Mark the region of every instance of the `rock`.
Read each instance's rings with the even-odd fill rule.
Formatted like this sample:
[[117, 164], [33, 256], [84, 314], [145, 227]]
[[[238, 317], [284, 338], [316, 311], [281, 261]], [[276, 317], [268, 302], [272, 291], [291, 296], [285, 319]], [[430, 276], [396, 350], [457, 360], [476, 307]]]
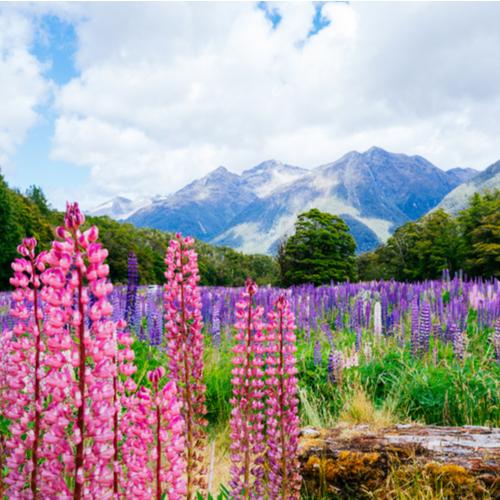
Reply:
[[500, 498], [500, 429], [483, 427], [450, 427], [398, 425], [374, 431], [366, 426], [356, 426], [348, 428], [322, 429], [307, 428], [302, 431], [299, 447], [299, 456], [306, 495], [315, 498], [362, 498], [370, 496], [377, 498], [397, 498], [395, 491], [401, 486], [412, 498], [411, 487], [430, 488], [438, 498], [443, 495], [449, 498]]

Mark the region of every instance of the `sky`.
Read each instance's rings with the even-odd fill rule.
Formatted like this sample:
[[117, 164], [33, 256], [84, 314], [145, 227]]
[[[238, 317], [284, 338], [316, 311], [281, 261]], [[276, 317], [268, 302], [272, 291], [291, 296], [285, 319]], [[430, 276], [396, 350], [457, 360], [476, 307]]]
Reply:
[[375, 145], [396, 153], [419, 154], [443, 169], [461, 166], [482, 169], [500, 159], [500, 3], [449, 2], [427, 3], [274, 3], [270, 2], [206, 3], [115, 3], [0, 3], [0, 167], [9, 184], [23, 190], [33, 183], [42, 187], [54, 207], [61, 208], [67, 199], [79, 201], [87, 209], [117, 195], [133, 198], [171, 193], [222, 164], [236, 173], [271, 158], [309, 168], [334, 161], [351, 150], [363, 151]]

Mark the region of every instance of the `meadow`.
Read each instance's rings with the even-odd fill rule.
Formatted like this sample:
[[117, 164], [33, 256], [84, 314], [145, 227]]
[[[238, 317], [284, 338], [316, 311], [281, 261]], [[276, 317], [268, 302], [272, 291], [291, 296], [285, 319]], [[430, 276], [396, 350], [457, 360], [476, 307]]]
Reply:
[[[85, 439], [89, 450], [95, 450], [96, 436], [107, 429], [104, 414], [124, 402], [115, 415], [115, 469], [121, 441], [123, 461], [130, 455], [123, 489], [135, 480], [129, 474], [140, 454], [128, 448], [138, 438], [128, 426], [117, 433], [119, 412], [131, 410], [134, 424], [144, 426], [150, 448], [141, 466], [145, 469], [160, 456], [152, 445], [166, 442], [169, 467], [168, 475], [157, 476], [157, 485], [178, 483], [179, 496], [169, 492], [168, 498], [183, 498], [182, 467], [171, 477], [186, 441], [175, 442], [183, 434], [170, 423], [180, 421], [175, 387], [159, 384], [165, 377], [183, 383], [175, 373], [183, 368], [174, 364], [183, 349], [195, 349], [191, 378], [186, 385], [201, 393], [193, 398], [192, 408], [202, 416], [198, 422], [192, 414], [193, 429], [207, 425], [207, 436], [192, 439], [193, 447], [206, 443], [191, 462], [206, 462], [208, 485], [194, 481], [190, 488], [208, 489], [227, 498], [230, 487], [235, 498], [250, 498], [244, 487], [238, 491], [238, 455], [233, 446], [242, 428], [234, 410], [244, 411], [247, 396], [256, 403], [254, 454], [265, 441], [260, 430], [265, 405], [262, 394], [272, 390], [272, 374], [286, 383], [292, 397], [278, 418], [287, 419], [292, 438], [302, 426], [331, 427], [336, 425], [364, 423], [381, 427], [397, 422], [460, 426], [465, 425], [500, 426], [500, 282], [496, 279], [468, 279], [459, 273], [452, 278], [445, 270], [441, 279], [412, 283], [385, 281], [296, 286], [286, 289], [249, 284], [243, 288], [197, 287], [196, 255], [188, 240], [174, 239], [166, 259], [167, 285], [139, 286], [136, 256], [129, 256], [129, 284], [112, 288], [106, 278], [105, 251], [94, 243], [98, 235], [73, 228], [67, 213], [66, 228], [58, 229], [59, 239], [48, 254], [43, 252], [42, 281], [50, 293], [67, 285], [72, 292], [66, 297], [66, 321], [53, 310], [60, 303], [45, 292], [43, 312], [38, 315], [59, 329], [61, 345], [81, 330], [80, 344], [75, 340], [76, 351], [86, 345], [94, 357], [83, 369], [87, 375], [101, 366], [103, 356], [109, 356], [109, 366], [118, 364], [120, 376], [110, 370], [116, 388], [107, 394], [109, 407], [93, 408], [97, 400], [105, 405], [106, 386], [98, 386], [100, 375], [91, 375], [87, 394], [89, 410], [103, 428]], [[51, 443], [42, 449], [47, 461], [41, 460], [42, 479], [49, 477], [45, 465], [53, 459], [53, 474], [72, 475], [79, 467], [66, 464], [67, 454], [78, 454], [80, 439], [55, 449], [51, 417], [44, 422], [44, 410], [48, 414], [71, 393], [76, 402], [70, 411], [61, 405], [57, 418], [67, 418], [55, 434], [59, 437], [73, 433], [80, 417], [77, 386], [82, 377], [71, 371], [60, 353], [69, 348], [50, 344], [50, 335], [40, 355], [48, 361], [43, 375], [68, 377], [59, 402], [51, 391], [59, 381], [39, 385], [42, 402], [31, 412], [31, 394], [26, 388], [34, 367], [25, 366], [17, 379], [7, 370], [8, 381], [2, 377], [2, 392], [20, 391], [4, 399], [0, 431], [4, 442], [26, 447], [25, 453], [11, 455], [3, 465], [4, 480], [23, 498], [30, 498], [28, 479], [33, 470], [32, 432], [37, 413], [42, 424], [40, 432]], [[40, 262], [35, 257], [33, 241], [26, 240], [20, 254], [35, 264], [14, 264], [16, 292], [0, 292], [0, 324], [4, 349], [7, 332], [15, 332], [10, 358], [3, 353], [2, 361], [15, 370], [33, 358], [19, 356], [23, 349], [32, 356], [36, 345], [27, 341], [27, 333], [40, 338], [29, 318], [34, 306], [32, 291], [41, 285], [33, 270]], [[252, 364], [284, 351], [286, 371], [262, 371], [263, 389], [242, 396], [238, 388], [243, 364], [238, 358], [253, 335], [274, 346], [266, 352], [253, 345]], [[151, 411], [157, 403], [158, 440], [151, 431], [152, 420], [133, 406], [139, 397], [147, 400]], [[77, 295], [83, 298], [75, 270], [82, 263], [85, 256], [88, 290], [87, 302], [71, 303]], [[101, 459], [103, 470], [109, 470], [107, 452], [99, 451], [88, 467], [89, 480], [102, 477], [96, 472]], [[22, 393], [18, 416], [27, 415], [19, 430], [5, 404]], [[193, 331], [192, 344], [175, 345], [180, 331], [175, 325], [184, 324]], [[111, 350], [103, 332], [109, 325], [124, 350]], [[70, 492], [79, 479], [58, 482], [64, 498], [81, 498]], [[186, 293], [190, 294], [187, 320], [176, 315]], [[65, 268], [71, 279], [47, 273], [45, 265], [51, 270]], [[184, 277], [172, 271], [174, 265], [192, 266]], [[244, 326], [245, 312], [256, 314], [252, 328]], [[101, 498], [106, 498], [112, 475], [102, 482]], [[297, 446], [291, 441], [289, 461], [293, 468]], [[278, 331], [281, 347], [272, 344], [272, 331]], [[159, 391], [170, 404], [163, 408], [158, 401]], [[160, 421], [170, 425], [160, 439]], [[291, 491], [268, 496], [298, 497]], [[136, 498], [152, 498], [152, 489], [147, 494], [137, 493]], [[81, 357], [69, 363], [77, 371]], [[284, 312], [288, 323], [277, 322]], [[256, 473], [256, 485], [263, 479]], [[43, 354], [45, 348], [55, 359]], [[153, 475], [142, 478], [152, 482]]]
[[[400, 421], [411, 421], [440, 425], [500, 425], [500, 367], [498, 361], [500, 357], [500, 281], [465, 280], [458, 277], [412, 284], [389, 281], [335, 284], [321, 287], [305, 286], [292, 287], [284, 291], [290, 301], [297, 323], [297, 363], [301, 402], [301, 422], [306, 425], [330, 425], [337, 421], [340, 413], [348, 407], [354, 391], [362, 392], [375, 408]], [[201, 287], [201, 293], [205, 351], [205, 381], [207, 385], [208, 420], [213, 429], [226, 425], [230, 414], [232, 351], [234, 341], [235, 305], [243, 289], [224, 287]], [[144, 372], [165, 362], [163, 327], [163, 295], [161, 286], [137, 287], [136, 302], [130, 325], [136, 339], [134, 346], [137, 362]], [[259, 287], [254, 302], [263, 307], [265, 315], [283, 290], [278, 288]], [[126, 316], [127, 306], [127, 286], [115, 288], [112, 297], [115, 319]]]

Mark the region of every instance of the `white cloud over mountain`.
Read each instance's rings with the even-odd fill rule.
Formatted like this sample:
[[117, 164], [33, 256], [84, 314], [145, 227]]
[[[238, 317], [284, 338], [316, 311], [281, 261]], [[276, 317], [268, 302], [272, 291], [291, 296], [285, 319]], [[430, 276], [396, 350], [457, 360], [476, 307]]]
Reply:
[[84, 189], [103, 199], [116, 194], [132, 196], [172, 192], [222, 163], [239, 172], [265, 158], [277, 158], [291, 164], [311, 166], [329, 162], [352, 149], [364, 150], [374, 145], [411, 154], [421, 154], [443, 168], [459, 165], [483, 168], [498, 159], [498, 117], [500, 113], [500, 29], [500, 3], [325, 3], [320, 14], [329, 24], [310, 37], [317, 14], [315, 3], [267, 3], [267, 10], [278, 12], [282, 20], [275, 26], [256, 3], [220, 3], [91, 3], [58, 7], [75, 25], [79, 43], [75, 61], [79, 76], [56, 90], [55, 107], [57, 115], [52, 150], [53, 158], [90, 169], [91, 181]]

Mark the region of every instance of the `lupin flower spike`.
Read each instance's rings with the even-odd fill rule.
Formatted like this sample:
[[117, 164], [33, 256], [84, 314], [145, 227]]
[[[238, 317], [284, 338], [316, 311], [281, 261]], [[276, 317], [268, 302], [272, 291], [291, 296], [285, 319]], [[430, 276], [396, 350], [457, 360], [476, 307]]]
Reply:
[[185, 455], [187, 471], [187, 499], [193, 498], [197, 490], [203, 492], [206, 488], [206, 468], [204, 451], [206, 438], [205, 428], [207, 424], [206, 417], [205, 393], [206, 388], [203, 382], [203, 346], [201, 302], [198, 284], [200, 280], [196, 253], [193, 239], [177, 234], [169, 243], [165, 262], [167, 266], [164, 299], [166, 336], [168, 343], [169, 369], [169, 377], [176, 383], [182, 403], [182, 410], [185, 422]]

